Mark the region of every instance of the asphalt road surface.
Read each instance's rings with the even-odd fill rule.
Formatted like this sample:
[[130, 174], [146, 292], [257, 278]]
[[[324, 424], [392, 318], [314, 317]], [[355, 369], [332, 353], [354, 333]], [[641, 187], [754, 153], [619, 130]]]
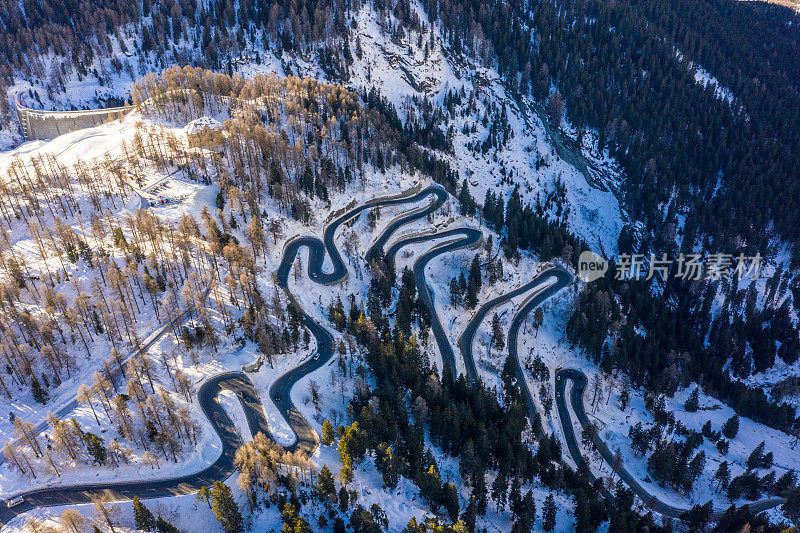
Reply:
[[[210, 378], [203, 383], [197, 393], [200, 406], [222, 443], [219, 459], [199, 472], [166, 479], [79, 484], [39, 489], [13, 495], [23, 497], [23, 502], [11, 508], [0, 501], [0, 524], [5, 524], [14, 517], [33, 508], [88, 503], [93, 496], [105, 494], [114, 500], [129, 500], [136, 496], [142, 499], [182, 495], [196, 492], [203, 486], [230, 477], [234, 472], [233, 460], [237, 449], [243, 443], [233, 423], [217, 401], [217, 395], [224, 390], [232, 390], [239, 398], [252, 434], [259, 432], [271, 435], [263, 406], [250, 380], [242, 372], [228, 372]], [[441, 187], [431, 186], [417, 192], [413, 190], [391, 197], [375, 199], [348, 211], [326, 226], [322, 241], [313, 237], [302, 237], [288, 241], [277, 273], [279, 284], [288, 291], [288, 275], [297, 253], [303, 245], [309, 248], [308, 274], [312, 279], [321, 284], [333, 284], [346, 279], [347, 270], [334, 243], [334, 235], [341, 224], [355, 217], [365, 210], [373, 207], [412, 203], [428, 197], [433, 199], [422, 214], [417, 210], [410, 212], [384, 231], [384, 243], [395, 229], [436, 209], [446, 200], [447, 194]], [[305, 323], [317, 341], [317, 355], [281, 376], [270, 389], [270, 396], [297, 436], [296, 443], [285, 448], [290, 451], [297, 449], [310, 453], [316, 449], [320, 438], [292, 403], [289, 395], [291, 388], [300, 378], [324, 365], [332, 357], [333, 339], [327, 330], [305, 315]], [[153, 332], [145, 341], [139, 350], [146, 351], [171, 329], [168, 324]], [[74, 410], [79, 404], [73, 399], [57, 409], [56, 414], [62, 417]], [[332, 272], [323, 272], [322, 265], [327, 250], [334, 267]], [[189, 317], [187, 310], [178, 317], [179, 322]], [[43, 423], [36, 427], [37, 432], [44, 430], [48, 424]], [[140, 351], [133, 350], [126, 356], [126, 360]]]
[[[152, 348], [161, 338], [165, 334], [172, 331], [172, 323], [168, 322], [151, 333], [142, 343], [139, 348], [135, 348], [131, 350], [123, 357], [121, 364], [124, 367], [131, 358], [140, 353], [144, 354]], [[72, 398], [56, 408], [50, 411], [59, 419], [63, 418], [78, 408], [79, 403], [76, 397]], [[175, 324], [181, 324], [190, 317], [191, 310], [186, 308], [174, 321]], [[121, 376], [119, 366], [115, 366], [111, 371], [111, 378], [115, 383], [119, 383]], [[34, 427], [34, 431], [37, 435], [45, 430], [49, 425], [47, 421], [43, 420]], [[5, 457], [0, 453], [0, 464], [5, 463]], [[203, 299], [208, 295], [210, 289], [206, 289]], [[18, 445], [22, 442], [18, 438], [15, 443]]]
[[428, 308], [431, 319], [431, 327], [444, 365], [449, 365], [454, 374], [456, 370], [454, 352], [435, 310], [435, 298], [433, 292], [428, 286], [425, 275], [425, 269], [431, 260], [443, 254], [462, 248], [479, 245], [482, 239], [482, 235], [480, 231], [470, 228], [458, 228], [429, 235], [421, 235], [405, 237], [392, 244], [385, 254], [385, 260], [394, 266], [397, 252], [404, 247], [416, 243], [444, 240], [443, 242], [421, 255], [413, 264], [413, 273], [417, 289], [424, 304]]
[[[288, 288], [288, 276], [298, 252], [303, 246], [309, 249], [308, 272], [309, 278], [320, 284], [331, 285], [345, 281], [348, 271], [335, 244], [335, 233], [341, 225], [353, 219], [368, 209], [417, 202], [430, 196], [432, 200], [428, 205], [400, 216], [386, 227], [372, 248], [377, 249], [388, 240], [397, 228], [426, 216], [442, 205], [447, 198], [447, 193], [440, 186], [429, 186], [417, 192], [409, 191], [396, 196], [374, 199], [347, 211], [328, 224], [323, 231], [323, 240], [309, 236], [292, 239], [287, 244], [277, 271], [278, 284], [284, 289], [290, 298], [294, 298]], [[295, 443], [284, 448], [291, 451], [298, 449], [310, 454], [316, 449], [319, 443], [319, 437], [293, 403], [290, 396], [292, 387], [303, 377], [327, 364], [334, 354], [333, 337], [329, 331], [304, 312], [304, 323], [316, 341], [317, 348], [315, 354], [300, 365], [280, 376], [272, 385], [269, 392], [270, 398], [296, 435]], [[324, 272], [323, 267], [326, 252], [332, 264], [332, 271]]]
[[[308, 274], [316, 283], [333, 285], [346, 279], [348, 272], [334, 241], [337, 229], [366, 210], [376, 207], [414, 203], [429, 197], [429, 203], [401, 214], [389, 223], [367, 252], [367, 260], [382, 257], [393, 264], [399, 250], [414, 243], [439, 242], [417, 259], [413, 266], [415, 281], [423, 302], [430, 310], [433, 333], [444, 363], [455, 370], [455, 360], [452, 347], [435, 311], [434, 296], [425, 279], [425, 268], [434, 257], [459, 249], [480, 245], [482, 232], [471, 228], [457, 228], [429, 234], [412, 235], [400, 239], [383, 252], [383, 248], [397, 229], [432, 213], [446, 201], [448, 195], [440, 186], [430, 186], [424, 189], [407, 191], [400, 195], [372, 200], [344, 212], [325, 227], [322, 240], [307, 235], [287, 241], [277, 273], [278, 284], [294, 299], [288, 287], [288, 275], [301, 247], [309, 249]], [[0, 503], [0, 524], [4, 524], [17, 515], [37, 507], [89, 503], [94, 495], [106, 494], [115, 500], [127, 500], [137, 496], [143, 499], [189, 494], [217, 480], [224, 480], [234, 473], [233, 461], [236, 450], [242, 443], [233, 423], [218, 401], [219, 392], [230, 390], [236, 394], [242, 406], [251, 432], [270, 434], [263, 406], [250, 380], [242, 372], [228, 372], [207, 379], [198, 390], [199, 404], [222, 442], [219, 459], [199, 472], [166, 479], [124, 482], [92, 483], [38, 489], [20, 494], [25, 501], [11, 509]], [[518, 380], [526, 398], [531, 419], [535, 416], [536, 410], [521, 367], [517, 351], [519, 329], [531, 311], [570, 283], [573, 277], [562, 268], [552, 267], [516, 289], [483, 304], [471, 319], [457, 342], [470, 380], [478, 380], [472, 350], [472, 341], [479, 326], [489, 311], [516, 296], [532, 291], [513, 317], [508, 336], [508, 350], [516, 364]], [[333, 337], [329, 331], [304, 312], [304, 323], [317, 342], [317, 352], [303, 363], [280, 376], [270, 388], [269, 395], [296, 435], [296, 440], [287, 450], [301, 450], [310, 454], [318, 447], [319, 437], [291, 401], [290, 392], [297, 381], [328, 363], [333, 355]], [[582, 396], [586, 386], [586, 376], [577, 369], [561, 369], [556, 374], [555, 399], [568, 450], [576, 465], [585, 464], [572, 425], [566, 402], [566, 382], [571, 380], [573, 384], [570, 401], [582, 428], [590, 425], [584, 410]], [[672, 506], [657, 499], [621, 466], [616, 473], [654, 512], [678, 519], [686, 509]], [[614, 455], [596, 433], [592, 440], [605, 461], [613, 465]], [[750, 504], [752, 511], [758, 512], [780, 505], [784, 499], [772, 498]], [[165, 326], [153, 333], [143, 344], [146, 351], [169, 329]], [[57, 414], [62, 417], [78, 406], [74, 400], [58, 409]], [[322, 267], [326, 253], [331, 258], [332, 270], [326, 273]], [[549, 278], [554, 278], [554, 283], [541, 287]], [[722, 511], [715, 511], [713, 518], [718, 518]]]
[[[582, 428], [590, 427], [590, 422], [585, 412], [583, 401], [583, 396], [587, 383], [587, 379], [584, 373], [577, 369], [561, 369], [555, 375], [556, 403], [559, 416], [570, 455], [577, 466], [584, 465], [588, 466], [580, 450], [566, 402], [566, 385], [567, 381], [573, 382], [570, 397], [571, 405]], [[688, 507], [677, 507], [664, 502], [651, 493], [621, 465], [615, 471], [616, 475], [650, 508], [655, 512], [661, 515], [679, 519]], [[606, 463], [613, 466], [615, 462], [615, 455], [595, 431], [592, 441]], [[757, 513], [780, 505], [786, 500], [782, 498], [769, 498], [748, 504], [752, 512]], [[724, 509], [716, 509], [712, 514], [712, 520], [717, 520], [724, 513]], [[590, 473], [593, 482], [595, 477]]]
[[269, 428], [263, 407], [250, 380], [241, 372], [229, 372], [207, 379], [200, 387], [197, 393], [200, 407], [221, 440], [220, 455], [216, 461], [198, 472], [166, 479], [79, 484], [39, 489], [15, 495], [24, 497], [24, 502], [11, 508], [0, 502], [0, 524], [4, 524], [16, 516], [34, 508], [74, 504], [90, 503], [93, 496], [108, 495], [114, 500], [128, 500], [136, 496], [145, 499], [190, 494], [218, 480], [225, 480], [235, 471], [233, 462], [236, 450], [243, 442], [233, 423], [218, 401], [218, 395], [224, 390], [230, 390], [236, 394], [244, 411], [250, 431], [254, 434], [260, 432], [269, 435]]

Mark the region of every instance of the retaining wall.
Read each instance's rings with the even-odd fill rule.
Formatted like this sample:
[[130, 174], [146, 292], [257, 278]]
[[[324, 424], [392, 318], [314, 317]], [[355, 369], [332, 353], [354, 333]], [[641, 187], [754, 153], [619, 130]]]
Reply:
[[125, 106], [121, 107], [96, 110], [68, 111], [43, 111], [22, 107], [16, 107], [25, 140], [51, 139], [63, 134], [82, 129], [101, 125], [113, 120], [122, 119], [134, 106]]

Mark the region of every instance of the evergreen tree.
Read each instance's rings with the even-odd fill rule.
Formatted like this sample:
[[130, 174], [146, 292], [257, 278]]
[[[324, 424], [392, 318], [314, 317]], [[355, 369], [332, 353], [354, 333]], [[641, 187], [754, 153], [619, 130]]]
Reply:
[[477, 292], [478, 294], [478, 289], [474, 283], [470, 280], [467, 285], [466, 293], [464, 298], [464, 302], [468, 309], [474, 309], [478, 302]]
[[699, 477], [703, 470], [706, 462], [706, 456], [704, 451], [700, 451], [699, 453], [695, 455], [688, 465], [689, 469], [689, 475], [693, 481]]
[[549, 493], [544, 503], [542, 518], [542, 526], [544, 530], [548, 532], [551, 531], [555, 528], [557, 516], [557, 510], [554, 498], [552, 493]]
[[722, 433], [726, 438], [731, 439], [735, 438], [737, 436], [739, 428], [739, 417], [736, 415], [734, 415], [726, 421], [722, 427]]
[[333, 475], [325, 463], [321, 468], [317, 480], [317, 485], [316, 487], [320, 498], [324, 500], [331, 500], [336, 498], [336, 489]]
[[283, 508], [281, 514], [282, 514], [283, 526], [282, 531], [294, 533], [311, 533], [311, 529], [307, 521], [303, 517], [299, 515], [298, 508], [291, 503], [286, 503]]
[[107, 451], [104, 445], [102, 438], [92, 433], [83, 433], [83, 439], [86, 445], [87, 450], [97, 465], [104, 465], [106, 461]]
[[158, 533], [180, 533], [179, 529], [160, 515], [159, 515], [155, 522], [155, 528]]
[[502, 328], [498, 314], [494, 313], [492, 320], [492, 342], [498, 350], [503, 350], [505, 346], [505, 342]]
[[327, 419], [325, 419], [322, 426], [321, 436], [321, 440], [323, 444], [327, 446], [331, 446], [334, 442], [334, 430], [331, 422]]
[[685, 411], [690, 412], [696, 412], [699, 408], [699, 387], [696, 387], [692, 392], [685, 402], [684, 407]]
[[622, 411], [625, 411], [628, 404], [630, 400], [630, 397], [629, 392], [627, 387], [626, 387], [621, 391], [619, 399], [620, 407]]
[[476, 288], [476, 292], [479, 291], [482, 285], [482, 275], [480, 263], [479, 254], [476, 254], [473, 259], [470, 265], [469, 274], [469, 281], [473, 282]]
[[143, 504], [141, 502], [138, 497], [134, 497], [133, 502], [133, 512], [136, 529], [147, 531], [152, 531], [156, 526], [156, 519], [150, 510]]
[[785, 497], [787, 493], [794, 489], [796, 486], [796, 482], [797, 480], [795, 472], [790, 470], [785, 473], [777, 480], [773, 486], [773, 491], [776, 495]]
[[694, 506], [689, 510], [685, 512], [681, 515], [681, 519], [685, 521], [689, 527], [691, 531], [702, 531], [708, 523], [711, 518], [711, 514], [713, 509], [711, 500], [705, 504], [702, 505], [698, 504]]
[[782, 504], [781, 509], [789, 520], [798, 527], [800, 527], [800, 488], [796, 488], [788, 494], [786, 503]]
[[443, 483], [442, 488], [442, 505], [447, 511], [451, 519], [454, 521], [459, 517], [458, 491], [454, 483]]
[[476, 525], [477, 506], [476, 505], [474, 496], [471, 496], [469, 500], [468, 504], [461, 516], [461, 521], [465, 524], [466, 528], [469, 533], [474, 533]]
[[476, 510], [477, 514], [482, 516], [486, 513], [488, 501], [488, 492], [485, 479], [485, 475], [482, 471], [477, 477], [476, 481], [474, 482], [472, 494], [476, 503]]
[[718, 483], [718, 489], [726, 489], [730, 481], [730, 473], [728, 463], [727, 461], [722, 461], [716, 471], [713, 477]]
[[398, 462], [390, 446], [386, 443], [380, 443], [376, 450], [376, 467], [382, 476], [384, 488], [388, 488], [393, 489], [397, 484], [399, 480], [399, 467]]
[[773, 456], [772, 452], [764, 453], [765, 443], [763, 440], [751, 453], [746, 462], [747, 469], [750, 470], [757, 468], [771, 468], [773, 461]]
[[474, 216], [476, 209], [476, 203], [469, 190], [469, 187], [466, 178], [464, 178], [458, 197], [460, 206], [460, 214], [467, 216]]
[[35, 376], [31, 376], [31, 389], [33, 397], [35, 401], [41, 404], [46, 404], [49, 400], [49, 393], [45, 387], [43, 387], [39, 380]]
[[460, 306], [462, 302], [462, 292], [460, 288], [459, 282], [457, 278], [453, 277], [450, 282], [450, 302], [451, 306], [456, 307]]
[[226, 533], [241, 533], [244, 527], [243, 518], [236, 502], [233, 498], [230, 488], [225, 484], [217, 480], [213, 486], [211, 492], [212, 511]]
[[492, 484], [491, 493], [492, 499], [496, 501], [498, 513], [500, 509], [505, 507], [507, 496], [508, 485], [505, 473], [499, 472]]

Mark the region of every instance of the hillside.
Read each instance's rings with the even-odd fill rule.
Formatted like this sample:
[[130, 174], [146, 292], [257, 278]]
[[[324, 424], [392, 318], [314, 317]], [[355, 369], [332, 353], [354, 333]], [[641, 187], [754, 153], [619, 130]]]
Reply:
[[[0, 513], [11, 529], [57, 526], [56, 487], [64, 487], [85, 524], [142, 528], [142, 508], [115, 502], [139, 495], [147, 508], [181, 530], [228, 528], [211, 499], [184, 494], [226, 479], [244, 530], [296, 530], [517, 531], [670, 530], [673, 523], [726, 531], [747, 527], [777, 532], [797, 521], [800, 376], [795, 223], [798, 82], [796, 16], [784, 8], [725, 0], [662, 2], [362, 2], [101, 2], [91, 13], [77, 5], [3, 3], [0, 77], [7, 90], [0, 111], [0, 212], [3, 303], [1, 407], [13, 415], [0, 428], [6, 446], [0, 472], [0, 494], [4, 499], [34, 488], [44, 492]], [[35, 109], [59, 110], [133, 104], [126, 118], [43, 141], [23, 142], [14, 114], [16, 102]], [[758, 256], [757, 272], [684, 279], [681, 260], [693, 253], [710, 269], [713, 261]], [[588, 284], [579, 273], [584, 249], [609, 259], [607, 275]], [[89, 503], [86, 481], [115, 482], [116, 497]], [[130, 483], [157, 478], [152, 494]], [[651, 275], [663, 253], [672, 263]]]

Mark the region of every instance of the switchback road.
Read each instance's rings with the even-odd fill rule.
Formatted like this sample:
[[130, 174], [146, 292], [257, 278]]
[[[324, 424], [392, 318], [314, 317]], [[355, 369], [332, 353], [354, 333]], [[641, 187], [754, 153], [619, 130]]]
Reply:
[[[345, 211], [324, 228], [323, 239], [305, 236], [287, 241], [277, 273], [278, 284], [293, 298], [288, 286], [289, 272], [300, 249], [305, 246], [309, 249], [308, 276], [316, 282], [328, 286], [345, 280], [348, 272], [334, 241], [335, 233], [340, 226], [370, 208], [418, 202], [429, 196], [429, 203], [400, 215], [390, 222], [367, 252], [367, 259], [383, 258], [393, 264], [399, 249], [415, 243], [440, 241], [417, 259], [413, 266], [414, 278], [422, 300], [430, 311], [434, 336], [444, 363], [455, 371], [455, 360], [452, 347], [435, 311], [434, 296], [426, 281], [425, 268], [434, 257], [462, 248], [479, 246], [482, 239], [481, 231], [470, 228], [455, 228], [434, 233], [412, 235], [401, 238], [382, 253], [384, 245], [398, 228], [431, 214], [447, 200], [447, 193], [437, 185], [391, 197], [376, 199]], [[251, 382], [241, 372], [229, 372], [207, 379], [198, 390], [199, 404], [222, 443], [219, 459], [199, 472], [166, 479], [124, 482], [92, 483], [34, 490], [21, 494], [24, 502], [12, 508], [0, 504], [0, 525], [17, 515], [36, 507], [88, 503], [94, 495], [106, 494], [114, 500], [127, 500], [137, 496], [143, 499], [189, 494], [217, 480], [224, 480], [234, 473], [233, 458], [242, 441], [234, 425], [217, 400], [223, 390], [232, 390], [241, 402], [251, 433], [270, 433], [263, 407]], [[516, 296], [532, 291], [513, 317], [508, 336], [508, 350], [516, 364], [517, 375], [532, 420], [536, 411], [517, 353], [519, 329], [530, 312], [570, 283], [573, 277], [561, 268], [551, 267], [520, 287], [483, 304], [471, 319], [458, 341], [468, 377], [474, 381], [478, 378], [472, 353], [472, 342], [478, 327], [489, 311]], [[304, 312], [304, 323], [317, 342], [317, 352], [306, 361], [278, 378], [270, 388], [270, 397], [295, 433], [296, 441], [286, 449], [314, 453], [320, 438], [291, 401], [291, 389], [298, 380], [325, 365], [333, 357], [333, 337], [328, 330]], [[590, 425], [583, 406], [586, 376], [577, 369], [561, 369], [555, 376], [556, 403], [569, 454], [577, 465], [586, 464], [575, 435], [566, 402], [566, 381], [573, 381], [570, 403], [583, 429]], [[622, 467], [617, 468], [618, 474], [637, 496], [659, 514], [679, 519], [686, 509], [669, 505], [650, 493]], [[605, 461], [613, 465], [615, 455], [595, 433], [592, 440]], [[780, 505], [784, 499], [772, 498], [750, 504], [752, 511], [758, 512]], [[145, 347], [151, 346], [167, 329], [163, 328], [146, 340]], [[326, 273], [322, 267], [326, 253], [331, 258], [332, 270]], [[58, 411], [63, 416], [78, 405], [68, 403]], [[718, 518], [722, 511], [715, 511], [713, 518]]]
[[[589, 472], [587, 462], [581, 453], [577, 438], [574, 432], [572, 422], [566, 402], [566, 383], [571, 380], [572, 384], [570, 400], [573, 410], [583, 430], [592, 427], [584, 408], [583, 397], [587, 383], [586, 375], [578, 369], [561, 369], [555, 375], [556, 403], [558, 412], [569, 453], [577, 467], [585, 464]], [[621, 465], [614, 469], [620, 479], [650, 508], [655, 512], [664, 516], [680, 519], [682, 514], [687, 511], [688, 507], [678, 507], [664, 502], [651, 493]], [[610, 465], [615, 465], [615, 455], [595, 431], [592, 431], [592, 441], [604, 461]], [[786, 500], [782, 498], [768, 498], [763, 500], [747, 504], [752, 512], [757, 513], [780, 505]], [[721, 509], [715, 509], [710, 518], [715, 521], [725, 512]], [[590, 472], [592, 482], [596, 479]]]
[[[33, 490], [13, 495], [23, 497], [23, 502], [11, 508], [0, 502], [0, 524], [5, 524], [14, 517], [34, 508], [74, 504], [89, 503], [92, 497], [106, 494], [113, 500], [129, 500], [136, 496], [142, 499], [190, 494], [218, 480], [224, 480], [234, 473], [233, 459], [237, 448], [243, 443], [233, 423], [217, 401], [218, 394], [224, 390], [231, 390], [237, 395], [244, 411], [251, 434], [261, 433], [271, 435], [262, 404], [250, 380], [242, 372], [228, 372], [210, 378], [203, 383], [197, 393], [200, 406], [215, 432], [219, 435], [222, 445], [219, 458], [215, 462], [198, 472], [167, 479], [78, 484]], [[312, 237], [302, 237], [288, 241], [277, 273], [279, 284], [288, 291], [288, 275], [297, 253], [303, 245], [309, 248], [308, 276], [320, 284], [333, 284], [344, 280], [348, 273], [334, 242], [335, 231], [345, 222], [372, 207], [416, 202], [430, 196], [434, 200], [426, 207], [432, 212], [446, 200], [447, 194], [441, 187], [431, 186], [418, 191], [412, 190], [393, 197], [375, 199], [348, 211], [326, 226], [324, 230], [324, 242]], [[305, 323], [317, 341], [317, 355], [281, 376], [270, 389], [270, 396], [297, 436], [297, 442], [285, 448], [290, 451], [298, 449], [311, 454], [319, 443], [317, 434], [292, 403], [290, 397], [291, 388], [299, 379], [324, 365], [332, 355], [333, 340], [329, 332], [305, 314]], [[168, 323], [152, 333], [138, 350], [133, 350], [126, 356], [125, 360], [152, 347], [171, 328]], [[384, 231], [386, 240], [397, 227], [426, 215], [415, 211], [408, 214], [407, 219]], [[57, 409], [58, 416], [65, 416], [79, 405], [74, 398]], [[326, 250], [330, 256], [333, 266], [333, 272], [324, 272], [322, 267]], [[177, 318], [179, 323], [188, 317], [188, 309]], [[42, 432], [48, 425], [43, 422], [35, 429]]]
[[[432, 198], [428, 205], [399, 217], [386, 227], [376, 243], [382, 243], [389, 239], [394, 231], [401, 226], [423, 217], [439, 207], [447, 198], [447, 192], [439, 186], [429, 186], [417, 192], [413, 190], [391, 197], [374, 199], [345, 212], [326, 225], [323, 231], [323, 240], [309, 236], [298, 237], [287, 242], [277, 273], [278, 284], [290, 298], [294, 298], [289, 289], [288, 278], [292, 266], [300, 249], [305, 246], [309, 252], [307, 270], [309, 278], [320, 284], [331, 285], [344, 281], [349, 273], [335, 244], [335, 234], [340, 226], [369, 209], [418, 202], [426, 198]], [[300, 379], [328, 363], [334, 354], [333, 338], [330, 332], [303, 311], [304, 323], [316, 341], [317, 348], [315, 354], [303, 363], [279, 377], [272, 385], [269, 392], [270, 397], [295, 434], [296, 441], [286, 448], [290, 450], [299, 449], [310, 454], [316, 449], [319, 443], [319, 437], [291, 400], [291, 389]], [[326, 253], [332, 264], [332, 269], [329, 273], [322, 270]]]

